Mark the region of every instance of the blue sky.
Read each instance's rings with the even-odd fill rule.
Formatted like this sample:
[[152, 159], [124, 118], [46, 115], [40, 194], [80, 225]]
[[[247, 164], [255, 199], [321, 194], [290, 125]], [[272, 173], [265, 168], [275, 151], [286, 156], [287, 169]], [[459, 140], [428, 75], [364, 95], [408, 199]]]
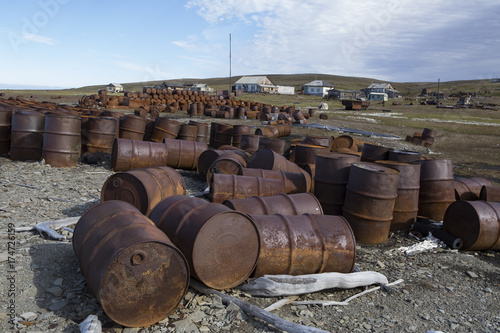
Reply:
[[0, 16], [0, 84], [63, 87], [78, 87], [87, 85], [172, 79], [224, 77], [229, 75], [229, 34], [232, 35], [232, 75], [315, 73], [367, 77], [393, 82], [481, 79], [500, 77], [500, 0], [477, 0], [473, 2], [461, 0], [389, 0], [383, 1], [361, 0], [194, 0], [184, 1], [176, 0], [130, 1], [24, 0], [20, 1], [3, 1]]

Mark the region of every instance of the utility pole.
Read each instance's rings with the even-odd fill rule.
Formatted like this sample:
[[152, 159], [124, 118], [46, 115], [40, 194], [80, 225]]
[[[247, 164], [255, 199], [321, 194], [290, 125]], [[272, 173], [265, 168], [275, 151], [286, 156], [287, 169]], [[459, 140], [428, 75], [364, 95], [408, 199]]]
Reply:
[[440, 78], [438, 78], [438, 86], [437, 101], [437, 105], [439, 105], [440, 88]]
[[229, 34], [229, 90], [228, 90], [230, 95], [231, 93], [231, 77], [232, 73], [231, 72], [231, 34]]

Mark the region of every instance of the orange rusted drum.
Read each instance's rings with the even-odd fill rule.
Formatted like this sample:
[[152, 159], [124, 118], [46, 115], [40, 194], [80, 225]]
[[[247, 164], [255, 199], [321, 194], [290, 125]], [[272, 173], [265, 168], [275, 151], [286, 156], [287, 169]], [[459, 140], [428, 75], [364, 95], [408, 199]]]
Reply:
[[111, 166], [114, 171], [125, 171], [138, 168], [156, 167], [167, 166], [167, 151], [166, 146], [162, 143], [151, 142], [123, 139], [118, 138], [114, 142], [111, 157]]
[[246, 125], [234, 125], [233, 128], [232, 145], [239, 148], [241, 143], [241, 136], [244, 134], [250, 134], [250, 126]]
[[490, 186], [483, 186], [480, 193], [479, 199], [485, 201], [496, 201], [500, 202], [500, 187]]
[[393, 161], [377, 161], [382, 165], [399, 171], [399, 182], [397, 192], [397, 196], [394, 207], [393, 214], [393, 219], [391, 223], [391, 231], [400, 230], [409, 230], [412, 224], [416, 221], [418, 209], [418, 203], [420, 184], [420, 164], [412, 164]]
[[488, 202], [480, 200], [472, 201], [467, 201], [462, 200], [452, 203], [446, 210], [443, 220], [443, 230], [463, 240], [463, 250], [472, 250], [476, 251], [487, 250], [491, 250], [500, 251], [500, 202]]
[[167, 118], [159, 118], [154, 129], [152, 134], [151, 141], [158, 142], [162, 142], [164, 138], [173, 139], [177, 137], [180, 127], [180, 123], [175, 120]]
[[[314, 179], [315, 174], [316, 166], [315, 164], [307, 164], [302, 168], [310, 175], [311, 179]], [[311, 187], [309, 191], [313, 193], [314, 193], [314, 181], [315, 180], [311, 181]]]
[[474, 178], [454, 180], [455, 196], [456, 200], [464, 200], [469, 201], [478, 200], [480, 195], [481, 189], [484, 186], [490, 186], [493, 184], [489, 180], [484, 178], [478, 177], [472, 177]]
[[198, 158], [197, 165], [197, 171], [199, 175], [204, 176], [206, 175], [209, 168], [214, 161], [220, 156], [224, 154], [233, 153], [233, 151], [229, 150], [219, 150], [221, 149], [213, 150], [208, 149], [204, 151], [203, 151]]
[[340, 216], [314, 215], [310, 214], [300, 215], [250, 215], [259, 232], [260, 242], [260, 255], [253, 276], [258, 277], [265, 275], [277, 275], [281, 274], [294, 275], [313, 274], [327, 272], [351, 273], [354, 267], [356, 255], [356, 241], [352, 230], [347, 221]]
[[334, 138], [331, 136], [306, 136], [302, 142], [300, 143], [315, 145], [319, 146], [330, 147], [330, 145]]
[[146, 118], [130, 114], [128, 114], [121, 118], [119, 126], [120, 128], [120, 138], [133, 140], [142, 141], [145, 133], [146, 125]]
[[196, 136], [196, 140], [194, 141], [205, 143], [207, 143], [208, 137], [208, 131], [209, 129], [208, 124], [207, 124], [200, 122], [192, 121], [192, 120], [187, 124], [197, 126]]
[[97, 152], [102, 152], [111, 153], [114, 141], [116, 137], [116, 128], [118, 127], [118, 123], [117, 119], [110, 117], [88, 117], [86, 123], [84, 137], [82, 134], [82, 152], [88, 152], [92, 153]]
[[260, 136], [258, 150], [266, 149], [270, 149], [277, 153], [281, 155], [283, 155], [287, 147], [287, 143], [286, 141], [281, 139], [263, 136]]
[[107, 179], [102, 188], [101, 193], [101, 201], [119, 200], [127, 202], [136, 207], [139, 211], [145, 215], [149, 215], [154, 206], [167, 197], [186, 194], [186, 185], [184, 179], [175, 169], [168, 167], [157, 167], [155, 168], [146, 168], [136, 169], [114, 174]]
[[10, 158], [13, 160], [40, 160], [42, 156], [43, 138], [44, 134], [45, 114], [37, 111], [23, 111], [17, 110], [12, 114], [11, 123], [11, 137]]
[[74, 230], [73, 245], [82, 272], [86, 279], [87, 285], [99, 302], [107, 316], [120, 325], [131, 327], [146, 327], [156, 323], [175, 310], [187, 291], [189, 283], [189, 270], [187, 261], [181, 251], [177, 249], [167, 236], [133, 206], [123, 201], [107, 201], [92, 207], [80, 218]]
[[159, 203], [151, 212], [150, 217], [155, 223], [173, 242], [187, 258], [192, 276], [209, 287], [216, 289], [227, 289], [235, 287], [248, 278], [255, 267], [259, 254], [259, 236], [253, 221], [246, 215], [232, 210], [221, 204], [210, 203], [203, 199], [180, 196], [175, 196], [166, 199]]
[[327, 147], [298, 143], [295, 148], [295, 163], [299, 166], [303, 168], [306, 164], [315, 164], [317, 155], [320, 154], [329, 153], [331, 149]]
[[259, 150], [259, 144], [260, 136], [252, 134], [242, 134], [241, 137], [240, 149], [253, 153]]
[[164, 139], [164, 144], [167, 149], [167, 165], [176, 169], [195, 170], [197, 166], [197, 162], [199, 157], [202, 152], [208, 149], [208, 144], [194, 141], [179, 140], [173, 139]]
[[198, 127], [194, 125], [186, 124], [181, 124], [177, 138], [177, 139], [181, 140], [190, 141], [196, 141], [197, 137], [197, 131]]
[[323, 211], [319, 202], [313, 194], [309, 193], [298, 193], [296, 194], [280, 194], [276, 196], [261, 197], [255, 196], [245, 199], [235, 199], [223, 201], [223, 204], [234, 210], [244, 213], [259, 215], [266, 215], [279, 214], [288, 215], [317, 214], [323, 214]]
[[217, 123], [215, 129], [213, 147], [217, 148], [223, 145], [231, 145], [232, 141], [233, 130], [233, 126], [229, 124]]
[[81, 144], [81, 117], [63, 113], [49, 112], [45, 116], [44, 135], [42, 153], [42, 157], [46, 163], [54, 167], [65, 167], [76, 166], [80, 154]]
[[378, 164], [365, 162], [366, 163], [353, 163], [351, 167], [342, 214], [349, 222], [354, 232], [357, 242], [364, 244], [376, 244], [381, 243], [387, 240], [393, 218], [393, 213], [399, 180], [399, 171]]
[[296, 173], [289, 172], [285, 172], [280, 170], [269, 170], [261, 169], [245, 168], [241, 168], [239, 174], [244, 176], [248, 176], [264, 178], [277, 179], [283, 181], [285, 185], [286, 193], [290, 194], [299, 193], [309, 192], [310, 190], [309, 186], [311, 182], [309, 182], [304, 173], [300, 172]]
[[451, 203], [455, 201], [453, 169], [452, 160], [450, 159], [427, 159], [421, 161], [421, 172], [419, 198], [419, 208], [418, 215], [423, 216], [436, 221], [442, 221], [446, 210]]
[[324, 213], [328, 215], [341, 215], [344, 203], [347, 185], [349, 177], [351, 165], [360, 161], [359, 156], [350, 154], [332, 153], [322, 154], [317, 156], [315, 173], [314, 178], [314, 194], [321, 203]]
[[[351, 136], [347, 135], [342, 135], [337, 137], [332, 141], [332, 142], [330, 146], [331, 151], [338, 151], [343, 148], [353, 150], [354, 146], [355, 148], [354, 140]], [[356, 146], [355, 151], [357, 151], [357, 147]]]
[[226, 200], [237, 199], [243, 199], [255, 196], [273, 196], [287, 192], [284, 184], [281, 180], [246, 176], [221, 174], [216, 174], [213, 175], [210, 185], [210, 192], [209, 197], [212, 202], [222, 203]]
[[242, 168], [246, 167], [246, 159], [235, 151], [229, 151], [233, 153], [223, 154], [215, 159], [212, 163], [208, 169], [206, 174], [207, 178], [207, 183], [210, 184], [213, 174], [218, 173], [236, 175], [240, 174]]
[[388, 159], [392, 161], [397, 161], [406, 163], [410, 163], [420, 161], [422, 158], [421, 153], [412, 151], [411, 151], [390, 150], [388, 155]]
[[389, 155], [389, 151], [393, 150], [392, 149], [374, 144], [366, 143], [364, 143], [361, 155], [361, 161], [373, 162], [383, 160], [388, 160]]
[[10, 151], [11, 137], [11, 122], [12, 110], [5, 108], [6, 109], [0, 108], [0, 154], [5, 154]]

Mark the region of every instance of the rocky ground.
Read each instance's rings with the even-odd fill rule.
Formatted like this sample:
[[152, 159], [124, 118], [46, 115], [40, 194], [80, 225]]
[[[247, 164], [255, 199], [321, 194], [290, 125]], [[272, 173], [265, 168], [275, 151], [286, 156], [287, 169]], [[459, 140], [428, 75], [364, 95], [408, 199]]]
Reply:
[[[79, 332], [79, 325], [90, 313], [98, 316], [106, 332], [277, 332], [281, 331], [260, 320], [245, 314], [234, 304], [223, 305], [219, 296], [207, 296], [190, 289], [175, 312], [156, 325], [145, 328], [125, 328], [113, 323], [103, 312], [95, 297], [91, 294], [81, 273], [70, 241], [71, 231], [61, 231], [69, 240], [61, 241], [45, 239], [34, 231], [12, 232], [14, 228], [32, 227], [39, 222], [79, 216], [99, 201], [101, 185], [112, 173], [107, 160], [103, 159], [95, 164], [80, 164], [70, 168], [53, 168], [40, 162], [18, 162], [0, 156], [0, 242], [1, 246], [0, 331], [39, 332]], [[400, 279], [405, 281], [389, 290], [379, 290], [355, 299], [345, 306], [294, 305], [288, 304], [272, 312], [286, 320], [330, 332], [500, 332], [500, 253], [491, 251], [465, 252], [438, 247], [418, 253], [406, 254], [402, 248], [421, 243], [404, 232], [392, 233], [387, 243], [375, 246], [357, 246], [357, 266], [363, 271], [375, 271], [386, 275], [390, 282]], [[328, 300], [341, 301], [365, 289], [358, 288], [350, 290], [331, 290], [300, 296], [296, 301], [313, 300]], [[275, 298], [251, 297], [235, 289], [224, 292], [263, 308], [279, 300]], [[202, 191], [206, 186], [195, 173], [183, 171], [190, 193]]]

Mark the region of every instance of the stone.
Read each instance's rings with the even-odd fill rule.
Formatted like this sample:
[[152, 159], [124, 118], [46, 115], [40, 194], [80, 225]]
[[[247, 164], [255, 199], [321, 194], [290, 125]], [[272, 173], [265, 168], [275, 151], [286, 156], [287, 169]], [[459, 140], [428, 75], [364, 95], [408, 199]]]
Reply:
[[53, 285], [57, 286], [61, 286], [63, 281], [63, 278], [57, 278], [53, 283]]
[[477, 278], [479, 277], [476, 273], [471, 271], [467, 271], [466, 274], [468, 276], [471, 278]]
[[31, 321], [35, 319], [36, 317], [37, 319], [37, 314], [33, 312], [28, 312], [21, 314], [20, 317], [27, 321]]
[[59, 301], [52, 304], [48, 307], [48, 310], [53, 311], [57, 311], [62, 309], [67, 305], [67, 301], [65, 300], [61, 301]]
[[205, 313], [202, 311], [198, 310], [189, 315], [188, 318], [189, 319], [193, 322], [198, 322], [202, 321], [205, 317], [207, 317], [206, 313]]
[[58, 297], [62, 296], [63, 292], [63, 290], [62, 288], [58, 286], [53, 286], [55, 287], [51, 287], [46, 290], [47, 292], [48, 293], [56, 297]]
[[185, 333], [198, 333], [199, 331], [196, 325], [189, 319], [184, 319], [173, 323], [176, 329], [176, 332]]
[[142, 329], [140, 328], [124, 328], [122, 332], [123, 333], [137, 333]]

